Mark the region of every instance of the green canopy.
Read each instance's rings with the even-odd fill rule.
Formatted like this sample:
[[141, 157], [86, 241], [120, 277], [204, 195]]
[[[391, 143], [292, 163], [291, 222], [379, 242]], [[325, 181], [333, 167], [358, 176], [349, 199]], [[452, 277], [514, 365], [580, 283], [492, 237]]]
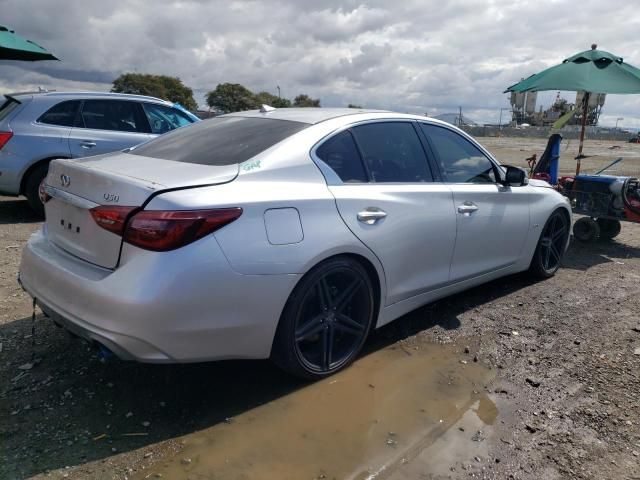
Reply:
[[615, 94], [640, 94], [640, 69], [624, 62], [622, 58], [605, 51], [597, 50], [597, 45], [593, 44], [591, 49], [574, 55], [566, 59], [560, 64], [549, 68], [531, 76], [507, 88], [504, 93], [511, 92], [531, 92], [551, 90], [574, 91], [582, 91], [586, 92], [583, 98], [582, 125], [580, 137], [579, 152], [576, 158], [577, 162], [576, 174], [580, 174], [580, 159], [584, 157], [582, 153], [588, 108], [589, 97], [592, 93]]
[[575, 55], [566, 59], [561, 63], [529, 77], [516, 84], [509, 87], [505, 92], [520, 92], [554, 90], [571, 91], [584, 91], [592, 93], [627, 94], [635, 94], [640, 93], [640, 69], [623, 62], [623, 59], [608, 52], [593, 48]]
[[23, 38], [15, 34], [15, 32], [0, 24], [0, 60], [14, 60], [27, 61], [50, 60], [58, 60], [56, 57], [34, 42]]

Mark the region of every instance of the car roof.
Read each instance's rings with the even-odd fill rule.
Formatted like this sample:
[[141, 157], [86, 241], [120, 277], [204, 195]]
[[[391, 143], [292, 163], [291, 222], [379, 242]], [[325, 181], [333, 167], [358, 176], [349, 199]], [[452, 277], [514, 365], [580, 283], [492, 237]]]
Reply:
[[130, 94], [106, 92], [79, 91], [75, 92], [54, 92], [43, 90], [44, 91], [21, 92], [4, 94], [5, 96], [19, 100], [22, 97], [51, 97], [65, 99], [90, 98], [105, 99], [125, 99], [142, 101], [140, 100], [150, 101], [158, 103], [162, 103], [168, 105], [173, 105], [173, 103], [159, 98], [149, 96]]
[[258, 118], [266, 118], [312, 124], [317, 124], [336, 119], [342, 125], [357, 122], [371, 120], [397, 119], [420, 120], [443, 126], [452, 127], [450, 124], [433, 118], [420, 115], [401, 113], [385, 110], [368, 109], [308, 107], [309, 108], [280, 108], [264, 112], [259, 110], [255, 110], [230, 113], [217, 117], [235, 117]]
[[232, 116], [262, 118], [268, 118], [280, 120], [294, 121], [302, 123], [315, 124], [331, 119], [350, 115], [365, 114], [384, 113], [391, 114], [392, 112], [383, 110], [365, 109], [343, 108], [322, 108], [311, 107], [307, 108], [279, 108], [265, 112], [258, 110], [253, 110], [226, 114], [225, 116]]

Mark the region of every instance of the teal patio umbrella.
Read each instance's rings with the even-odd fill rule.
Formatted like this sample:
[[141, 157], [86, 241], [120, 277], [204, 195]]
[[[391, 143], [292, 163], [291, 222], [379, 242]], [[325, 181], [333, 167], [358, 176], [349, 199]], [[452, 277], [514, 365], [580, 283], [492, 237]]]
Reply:
[[43, 60], [59, 60], [55, 56], [34, 42], [26, 39], [15, 34], [15, 32], [4, 26], [0, 25], [0, 60], [36, 61]]
[[573, 91], [584, 91], [582, 123], [579, 150], [577, 161], [577, 173], [579, 175], [587, 117], [589, 98], [591, 94], [599, 93], [612, 94], [640, 94], [640, 69], [624, 62], [622, 58], [605, 51], [597, 50], [597, 45], [593, 44], [591, 49], [574, 55], [566, 59], [560, 64], [549, 68], [527, 78], [507, 88], [506, 92], [528, 92], [554, 90]]

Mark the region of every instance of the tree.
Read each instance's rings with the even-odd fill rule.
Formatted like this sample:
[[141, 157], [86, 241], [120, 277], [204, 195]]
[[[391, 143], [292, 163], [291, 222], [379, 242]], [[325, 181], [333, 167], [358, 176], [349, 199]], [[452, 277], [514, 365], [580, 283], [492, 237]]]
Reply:
[[320, 99], [311, 99], [308, 95], [304, 94], [299, 94], [301, 95], [296, 96], [293, 103], [293, 107], [320, 107]]
[[258, 108], [263, 104], [265, 104], [277, 108], [286, 108], [291, 107], [291, 101], [285, 98], [281, 98], [268, 92], [265, 91], [255, 94], [255, 100]]
[[188, 110], [194, 111], [198, 108], [193, 96], [193, 90], [183, 84], [179, 78], [162, 75], [143, 74], [135, 73], [124, 73], [113, 81], [112, 92], [121, 93], [125, 93], [152, 96], [178, 103]]
[[214, 107], [226, 113], [248, 110], [257, 108], [257, 101], [253, 93], [245, 87], [239, 84], [225, 83], [217, 85], [215, 89], [207, 93], [206, 97], [207, 103], [210, 107]]
[[348, 106], [348, 108], [358, 109], [362, 109], [363, 107], [359, 105], [349, 103]]

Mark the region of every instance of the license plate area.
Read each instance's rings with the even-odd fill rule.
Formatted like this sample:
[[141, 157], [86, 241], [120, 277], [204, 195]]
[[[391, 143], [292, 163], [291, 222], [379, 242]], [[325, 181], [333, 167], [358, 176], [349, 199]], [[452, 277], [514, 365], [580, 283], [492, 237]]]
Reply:
[[50, 241], [75, 256], [97, 265], [109, 268], [113, 268], [117, 262], [121, 241], [120, 237], [99, 227], [93, 219], [89, 209], [68, 203], [62, 198], [52, 198], [45, 204], [47, 223], [47, 233]]

